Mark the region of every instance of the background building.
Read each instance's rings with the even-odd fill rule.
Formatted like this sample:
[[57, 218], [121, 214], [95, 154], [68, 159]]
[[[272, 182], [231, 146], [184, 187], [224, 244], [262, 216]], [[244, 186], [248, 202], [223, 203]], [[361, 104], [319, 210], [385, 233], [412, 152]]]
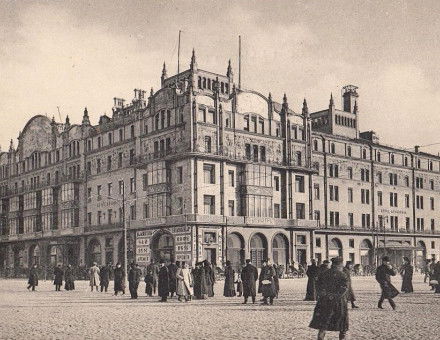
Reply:
[[0, 271], [19, 275], [33, 263], [48, 268], [57, 264], [87, 266], [95, 261], [101, 264], [124, 261], [123, 218], [128, 224], [128, 259], [144, 265], [152, 259], [194, 261], [205, 259], [220, 266], [227, 258], [237, 267], [248, 257], [258, 266], [268, 256], [276, 263], [286, 265], [293, 261], [303, 263], [313, 258], [321, 260], [338, 255], [364, 265], [373, 265], [376, 257], [388, 252], [398, 264], [403, 255], [411, 256], [416, 263], [439, 255], [440, 241], [437, 229], [440, 182], [440, 157], [416, 151], [412, 152], [380, 144], [374, 132], [359, 132], [358, 88], [351, 85], [344, 87], [342, 110], [335, 109], [332, 95], [326, 110], [309, 113], [305, 99], [301, 114], [290, 110], [286, 95], [279, 104], [271, 96], [244, 89], [235, 83], [231, 63], [224, 76], [199, 69], [194, 52], [188, 70], [169, 78], [164, 64], [159, 90], [148, 95], [141, 89], [134, 89], [134, 99], [129, 103], [114, 97], [113, 117], [101, 116], [98, 125], [91, 125], [86, 108], [80, 125], [70, 123], [69, 118], [62, 124], [43, 116], [35, 116], [25, 126], [15, 147], [12, 140], [8, 151], [0, 153]]

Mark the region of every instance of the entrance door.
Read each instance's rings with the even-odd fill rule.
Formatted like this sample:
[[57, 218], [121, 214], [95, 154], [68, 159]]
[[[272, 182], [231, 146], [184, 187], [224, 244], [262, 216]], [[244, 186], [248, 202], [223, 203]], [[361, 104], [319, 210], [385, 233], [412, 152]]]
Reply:
[[297, 249], [297, 260], [299, 264], [303, 265], [307, 263], [307, 254], [306, 249]]
[[204, 251], [204, 260], [206, 260], [212, 264], [212, 265], [216, 265], [216, 249], [214, 248], [205, 248]]
[[250, 245], [250, 250], [251, 260], [254, 265], [258, 268], [262, 268], [262, 263], [267, 257], [267, 241], [264, 235], [257, 233], [251, 238]]

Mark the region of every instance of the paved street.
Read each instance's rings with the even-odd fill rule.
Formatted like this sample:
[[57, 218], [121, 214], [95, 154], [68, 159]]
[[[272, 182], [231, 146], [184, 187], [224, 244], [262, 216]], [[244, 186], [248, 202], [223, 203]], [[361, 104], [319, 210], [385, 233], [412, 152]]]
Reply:
[[[40, 339], [97, 339], [123, 338], [172, 339], [224, 339], [315, 339], [316, 332], [307, 327], [312, 315], [314, 303], [302, 301], [307, 279], [281, 280], [281, 293], [274, 306], [242, 305], [242, 298], [225, 298], [221, 296], [223, 283], [216, 285], [216, 298], [203, 301], [193, 301], [189, 303], [180, 303], [174, 299], [166, 304], [159, 303], [157, 297], [145, 298], [143, 282], [139, 290], [141, 297], [137, 300], [130, 300], [128, 296], [115, 297], [110, 293], [91, 293], [85, 281], [76, 282], [77, 290], [73, 292], [55, 292], [51, 281], [41, 281], [37, 292], [26, 291], [26, 281], [10, 280], [0, 280], [0, 339], [17, 339], [30, 337]], [[417, 276], [414, 283], [416, 294], [397, 296], [398, 311], [392, 311], [388, 304], [384, 304], [385, 310], [377, 310], [378, 287], [372, 277], [353, 278], [353, 283], [361, 309], [350, 311], [350, 339], [438, 339], [438, 315], [440, 315], [440, 296], [435, 296], [422, 281], [421, 277]], [[329, 333], [328, 339], [337, 339], [337, 333]], [[396, 286], [400, 286], [400, 280], [395, 279]]]

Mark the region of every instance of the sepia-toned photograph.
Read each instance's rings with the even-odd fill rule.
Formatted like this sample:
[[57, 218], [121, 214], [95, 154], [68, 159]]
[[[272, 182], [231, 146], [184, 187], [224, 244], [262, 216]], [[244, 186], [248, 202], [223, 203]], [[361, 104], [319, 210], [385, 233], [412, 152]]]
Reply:
[[433, 0], [331, 0], [124, 0], [0, 0], [0, 339], [293, 339], [412, 340], [439, 339], [440, 275], [440, 2]]

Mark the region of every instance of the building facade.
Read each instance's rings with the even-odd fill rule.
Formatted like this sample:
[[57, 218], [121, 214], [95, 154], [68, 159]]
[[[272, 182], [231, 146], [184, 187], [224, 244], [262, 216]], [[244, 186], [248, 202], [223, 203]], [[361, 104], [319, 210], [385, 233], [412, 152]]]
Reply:
[[0, 270], [19, 275], [34, 263], [47, 268], [57, 264], [89, 265], [95, 261], [101, 264], [115, 263], [124, 259], [123, 228], [127, 226], [127, 259], [145, 265], [152, 259], [178, 260], [191, 262], [206, 259], [219, 266], [228, 259], [237, 267], [250, 257], [258, 267], [267, 256], [280, 265], [309, 262], [312, 257], [321, 260], [338, 255], [364, 265], [373, 265], [377, 257], [387, 252], [398, 264], [402, 255], [409, 255], [417, 265], [427, 258], [439, 258], [440, 157], [417, 151], [411, 152], [380, 144], [373, 131], [359, 132], [358, 92], [355, 86], [344, 86], [342, 110], [336, 109], [332, 97], [326, 110], [309, 113], [305, 99], [301, 114], [290, 110], [286, 95], [279, 104], [271, 96], [237, 87], [230, 62], [225, 75], [199, 70], [193, 51], [189, 69], [169, 78], [164, 64], [160, 89], [149, 94], [139, 89], [134, 89], [134, 99], [129, 103], [115, 97], [112, 117], [101, 116], [97, 125], [92, 125], [86, 108], [81, 124], [58, 123], [43, 116], [34, 116], [19, 134], [17, 148], [12, 141], [8, 151], [0, 153]]

